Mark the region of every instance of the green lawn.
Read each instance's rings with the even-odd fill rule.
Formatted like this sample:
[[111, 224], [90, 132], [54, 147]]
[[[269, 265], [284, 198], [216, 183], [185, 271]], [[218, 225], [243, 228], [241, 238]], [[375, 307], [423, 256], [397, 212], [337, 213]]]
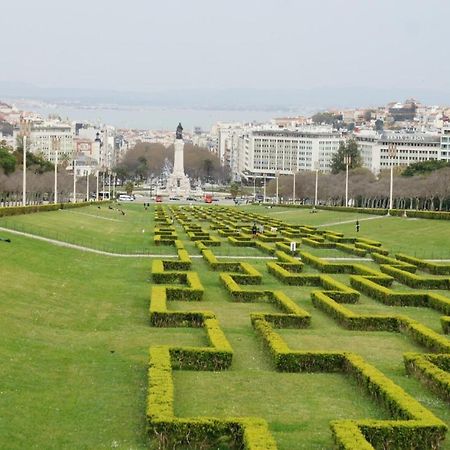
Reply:
[[[380, 241], [393, 253], [401, 252], [420, 257], [431, 258], [450, 258], [450, 221], [378, 216], [373, 216], [366, 214], [349, 213], [320, 210], [315, 214], [311, 214], [309, 209], [275, 207], [270, 209], [260, 206], [240, 207], [245, 211], [262, 214], [282, 220], [288, 223], [311, 225], [344, 233], [347, 236], [361, 236]], [[355, 225], [356, 220], [360, 220], [360, 232], [356, 233]], [[338, 223], [350, 221], [351, 222], [339, 224]]]
[[161, 246], [155, 246], [153, 242], [154, 215], [153, 209], [145, 211], [143, 205], [125, 204], [113, 209], [103, 205], [100, 208], [94, 205], [84, 208], [70, 209], [18, 216], [0, 218], [0, 227], [5, 227], [62, 241], [114, 253], [132, 253], [176, 254], [173, 247]]
[[[145, 434], [148, 350], [153, 345], [207, 346], [204, 330], [197, 328], [152, 328], [148, 319], [151, 259], [109, 257], [56, 246], [0, 231], [0, 237], [11, 237], [11, 244], [0, 242], [0, 271], [3, 283], [0, 293], [0, 354], [2, 361], [0, 372], [0, 448], [91, 449], [109, 448], [130, 449], [149, 449], [154, 445]], [[170, 309], [198, 309], [214, 311], [234, 351], [232, 369], [222, 372], [174, 371], [175, 393], [175, 413], [181, 417], [212, 415], [221, 417], [250, 415], [266, 419], [280, 449], [319, 449], [332, 447], [329, 421], [341, 418], [389, 418], [388, 413], [370, 398], [351, 380], [339, 374], [292, 374], [276, 373], [250, 323], [250, 312], [276, 311], [269, 303], [234, 303], [219, 281], [218, 272], [213, 272], [203, 260], [195, 258], [191, 269], [197, 272], [205, 289], [204, 299], [193, 307], [191, 302], [171, 301]], [[307, 329], [284, 329], [278, 331], [292, 349], [352, 351], [358, 353], [450, 425], [450, 412], [447, 405], [404, 371], [402, 357], [403, 352], [425, 350], [403, 335], [385, 332], [357, 332], [343, 329], [330, 317], [312, 306], [310, 295], [315, 286], [286, 286], [267, 272], [265, 259], [248, 260], [263, 276], [262, 289], [282, 289], [300, 306], [312, 314], [312, 326]], [[116, 252], [176, 253], [174, 247], [157, 247], [153, 245], [154, 210], [145, 211], [142, 205], [125, 205], [125, 216], [117, 211], [92, 206], [72, 211], [59, 211], [0, 219], [0, 224], [43, 236]], [[411, 254], [450, 257], [450, 222], [382, 218], [362, 222], [360, 235], [376, 239], [377, 227], [383, 226], [383, 245]], [[359, 303], [347, 306], [357, 313], [406, 314], [440, 333], [440, 314], [427, 308], [389, 307], [362, 295]], [[249, 207], [238, 210], [267, 214], [291, 223], [323, 224], [368, 217], [364, 215], [327, 212], [312, 214], [302, 210]], [[222, 246], [211, 248], [217, 256], [267, 256], [259, 250], [233, 247], [222, 238]], [[192, 256], [200, 253], [177, 223], [176, 231]], [[326, 227], [354, 235], [353, 223]], [[325, 256], [352, 256], [336, 251], [304, 249]], [[331, 275], [341, 281], [348, 283], [348, 275]], [[209, 230], [208, 221], [201, 221], [202, 227]], [[304, 272], [317, 272], [307, 265]], [[442, 448], [450, 448], [448, 439]]]

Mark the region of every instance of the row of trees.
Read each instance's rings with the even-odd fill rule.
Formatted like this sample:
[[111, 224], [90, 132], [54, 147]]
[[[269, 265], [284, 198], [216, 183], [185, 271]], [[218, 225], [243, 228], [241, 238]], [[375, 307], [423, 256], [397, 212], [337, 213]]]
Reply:
[[[394, 208], [405, 209], [450, 210], [450, 167], [445, 167], [426, 175], [404, 176], [398, 172], [394, 174], [393, 189]], [[383, 171], [378, 179], [367, 169], [358, 168], [349, 171], [349, 198], [352, 206], [375, 208], [389, 208], [390, 181], [389, 171]], [[345, 172], [318, 175], [318, 204], [337, 206], [345, 206]], [[315, 192], [315, 172], [304, 171], [296, 174], [295, 195], [296, 200], [305, 203], [313, 204]], [[280, 176], [279, 181], [279, 196], [286, 201], [291, 201], [293, 196], [293, 176]], [[274, 196], [276, 192], [276, 180], [271, 180], [266, 189], [267, 195]]]
[[[167, 166], [173, 165], [174, 149], [173, 145], [166, 147], [161, 144], [138, 143], [133, 149], [129, 150], [122, 161], [115, 169], [120, 179], [125, 180], [142, 181], [162, 173]], [[206, 148], [195, 146], [191, 144], [185, 144], [184, 151], [184, 164], [185, 172], [191, 179], [195, 180], [199, 179], [203, 182], [226, 182], [229, 178], [229, 170], [221, 166], [219, 158], [213, 154]]]

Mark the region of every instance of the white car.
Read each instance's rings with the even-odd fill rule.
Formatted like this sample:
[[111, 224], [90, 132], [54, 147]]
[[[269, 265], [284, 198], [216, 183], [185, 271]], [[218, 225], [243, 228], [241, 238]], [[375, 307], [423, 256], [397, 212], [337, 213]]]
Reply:
[[119, 194], [118, 200], [121, 201], [134, 201], [134, 197], [130, 196], [131, 195], [122, 194], [120, 196]]

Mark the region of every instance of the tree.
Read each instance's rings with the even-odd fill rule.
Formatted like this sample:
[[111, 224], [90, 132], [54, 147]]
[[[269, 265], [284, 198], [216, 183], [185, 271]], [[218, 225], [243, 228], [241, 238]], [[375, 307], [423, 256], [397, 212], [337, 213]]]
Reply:
[[235, 182], [233, 182], [232, 184], [231, 182], [230, 188], [229, 188], [231, 196], [234, 198], [239, 194], [240, 190], [241, 189], [239, 184]]
[[450, 167], [450, 163], [440, 160], [429, 160], [427, 161], [423, 161], [411, 164], [402, 172], [402, 176], [410, 176], [427, 174], [436, 170], [438, 170], [446, 167]]
[[149, 171], [146, 157], [142, 156], [141, 156], [139, 157], [138, 158], [138, 165], [136, 169], [136, 174], [139, 178], [141, 181], [147, 178]]
[[381, 119], [377, 119], [375, 122], [375, 130], [378, 132], [382, 132], [384, 128], [384, 123]]
[[131, 182], [127, 182], [124, 187], [127, 194], [130, 195], [132, 194], [134, 188], [134, 184]]
[[311, 117], [312, 121], [316, 124], [333, 124], [337, 122], [342, 120], [342, 116], [334, 113], [325, 111], [326, 112], [320, 112], [315, 114]]
[[3, 170], [5, 174], [9, 175], [9, 174], [14, 172], [16, 167], [16, 159], [13, 154], [12, 155], [10, 151], [11, 149], [2, 142], [1, 144], [0, 142], [0, 166]]
[[346, 169], [345, 159], [346, 155], [351, 157], [351, 161], [349, 165], [350, 170], [361, 166], [361, 158], [356, 141], [351, 139], [347, 144], [341, 142], [339, 147], [338, 152], [333, 155], [332, 161], [331, 165], [332, 173], [337, 174], [337, 173]]

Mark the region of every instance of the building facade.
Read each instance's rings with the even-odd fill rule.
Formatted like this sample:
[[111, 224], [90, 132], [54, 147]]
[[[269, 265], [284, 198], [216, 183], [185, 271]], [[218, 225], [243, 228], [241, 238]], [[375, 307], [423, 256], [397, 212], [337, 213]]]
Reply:
[[441, 134], [433, 133], [407, 132], [386, 132], [379, 134], [373, 132], [361, 132], [355, 134], [355, 138], [362, 157], [363, 166], [369, 168], [374, 174], [378, 174], [382, 170], [387, 169], [393, 166], [407, 166], [418, 162], [432, 160], [443, 160], [450, 161], [450, 129]]
[[244, 153], [241, 168], [243, 178], [251, 179], [255, 177], [260, 178], [266, 176], [270, 177], [283, 174], [289, 175], [302, 170], [319, 170], [325, 172], [330, 171], [333, 155], [338, 151], [340, 143], [343, 139], [341, 133], [329, 127], [306, 127], [293, 130], [253, 130], [240, 138], [244, 141], [239, 149]]

